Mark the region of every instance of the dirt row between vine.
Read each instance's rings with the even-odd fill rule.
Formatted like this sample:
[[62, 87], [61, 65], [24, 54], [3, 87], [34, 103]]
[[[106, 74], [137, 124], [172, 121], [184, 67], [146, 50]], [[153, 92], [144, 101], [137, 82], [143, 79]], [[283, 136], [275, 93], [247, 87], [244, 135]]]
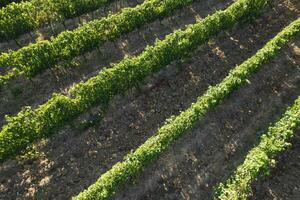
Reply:
[[65, 20], [63, 23], [59, 22], [55, 22], [50, 24], [46, 24], [40, 28], [25, 34], [20, 35], [19, 37], [13, 40], [5, 41], [0, 43], [0, 52], [5, 52], [9, 50], [15, 50], [25, 46], [31, 43], [35, 43], [37, 41], [42, 40], [49, 39], [53, 36], [55, 36], [64, 31], [68, 30], [72, 30], [87, 23], [92, 20], [100, 18], [106, 16], [110, 13], [114, 13], [121, 10], [122, 8], [129, 7], [133, 7], [143, 2], [143, 0], [114, 0], [114, 1], [105, 5], [94, 11], [87, 13], [81, 15], [70, 19]]
[[[48, 139], [36, 143], [38, 150], [45, 154], [37, 158], [25, 160], [10, 160], [0, 166], [0, 198], [11, 199], [66, 199], [76, 194], [91, 184], [103, 173], [130, 151], [142, 143], [149, 137], [154, 134], [167, 118], [186, 108], [211, 85], [219, 82], [228, 73], [230, 69], [250, 56], [292, 20], [297, 17], [297, 13], [291, 10], [280, 0], [275, 0], [261, 17], [251, 24], [244, 24], [236, 26], [233, 30], [224, 32], [206, 45], [202, 45], [192, 58], [188, 59], [181, 65], [174, 63], [166, 69], [149, 78], [143, 88], [130, 90], [126, 95], [115, 98], [101, 122], [96, 126], [91, 127], [83, 132], [77, 130], [75, 125], [77, 120], [60, 130], [60, 133]], [[214, 184], [222, 180], [242, 161], [243, 156], [256, 140], [258, 135], [273, 121], [277, 119], [284, 110], [300, 92], [296, 87], [300, 85], [299, 56], [300, 41], [296, 40], [260, 72], [251, 79], [252, 84], [236, 92], [220, 106], [200, 121], [194, 129], [188, 132], [186, 136], [179, 140], [152, 165], [145, 169], [136, 179], [134, 184], [129, 184], [117, 193], [116, 199], [192, 199], [198, 198], [205, 199], [211, 196], [212, 188]], [[138, 49], [139, 41], [130, 43]], [[89, 116], [85, 115], [79, 119], [84, 119]], [[201, 17], [202, 12], [197, 12]], [[198, 6], [205, 3], [197, 3]]]

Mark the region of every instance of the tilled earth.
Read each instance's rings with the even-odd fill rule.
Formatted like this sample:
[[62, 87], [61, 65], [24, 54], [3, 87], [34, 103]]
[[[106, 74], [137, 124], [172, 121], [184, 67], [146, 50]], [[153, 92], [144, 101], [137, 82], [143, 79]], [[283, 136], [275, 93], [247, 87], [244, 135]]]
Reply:
[[[250, 23], [236, 25], [232, 30], [224, 31], [220, 35], [198, 49], [191, 58], [186, 59], [183, 63], [173, 63], [165, 69], [149, 78], [141, 88], [132, 89], [126, 94], [115, 98], [105, 113], [103, 119], [96, 124], [84, 130], [77, 126], [78, 122], [91, 117], [101, 108], [96, 107], [64, 127], [51, 138], [37, 142], [36, 147], [42, 155], [31, 159], [12, 159], [0, 165], [0, 199], [68, 199], [93, 183], [103, 173], [130, 151], [138, 146], [157, 131], [167, 118], [187, 108], [199, 96], [204, 93], [208, 86], [220, 82], [233, 67], [252, 55], [277, 33], [294, 19], [300, 16], [300, 5], [298, 1], [276, 0], [271, 2], [260, 18]], [[256, 143], [258, 138], [272, 122], [276, 121], [284, 111], [300, 93], [300, 39], [298, 38], [289, 43], [276, 58], [266, 65], [256, 74], [250, 78], [250, 84], [236, 91], [218, 107], [209, 113], [192, 129], [188, 132], [134, 179], [134, 183], [123, 186], [112, 199], [211, 199], [215, 185], [225, 180], [242, 161], [248, 150]], [[47, 100], [53, 92], [65, 91], [72, 84], [96, 74], [102, 67], [119, 60], [126, 54], [133, 55], [140, 53], [147, 44], [153, 44], [156, 37], [161, 38], [176, 29], [202, 18], [218, 9], [225, 8], [232, 1], [208, 0], [197, 2], [188, 7], [178, 10], [173, 16], [158, 20], [122, 37], [115, 42], [108, 42], [98, 50], [77, 58], [80, 64], [79, 68], [62, 70], [55, 69], [46, 71], [32, 80], [20, 79], [10, 84], [8, 89], [1, 91], [1, 114], [14, 114], [24, 105], [35, 106]], [[296, 199], [299, 195], [299, 129], [293, 142], [294, 146], [278, 157], [278, 166], [271, 171], [271, 177], [263, 179], [253, 184], [255, 199]]]

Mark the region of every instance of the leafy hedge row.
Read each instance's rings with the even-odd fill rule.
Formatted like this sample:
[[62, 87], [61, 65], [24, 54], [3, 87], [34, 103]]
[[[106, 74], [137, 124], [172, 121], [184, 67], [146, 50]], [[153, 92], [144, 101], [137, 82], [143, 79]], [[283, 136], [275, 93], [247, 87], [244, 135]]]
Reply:
[[261, 136], [259, 144], [250, 150], [247, 155], [244, 162], [239, 166], [231, 177], [223, 184], [222, 183], [218, 186], [215, 199], [229, 200], [246, 200], [250, 196], [252, 192], [251, 187], [251, 183], [258, 178], [259, 175], [269, 175], [270, 168], [274, 163], [274, 159], [278, 154], [286, 149], [290, 145], [288, 142], [289, 139], [294, 136], [294, 131], [297, 126], [300, 125], [300, 95], [293, 105], [289, 108], [287, 110], [281, 119], [273, 126], [269, 127], [267, 132]]
[[[204, 43], [211, 37], [215, 35], [224, 29], [233, 26], [234, 23], [259, 10], [266, 4], [267, 0], [238, 0], [224, 11], [219, 11], [212, 15], [207, 17], [202, 21], [189, 26], [184, 30], [178, 30], [167, 36], [163, 41], [157, 40], [154, 46], [149, 46], [139, 55], [135, 57], [128, 57], [109, 68], [102, 70], [99, 74], [85, 82], [81, 82], [69, 90], [69, 96], [64, 96], [60, 94], [56, 94], [47, 102], [34, 110], [28, 107], [13, 117], [8, 117], [8, 123], [4, 125], [0, 133], [0, 161], [8, 157], [16, 154], [29, 145], [30, 143], [39, 138], [44, 137], [54, 132], [53, 129], [58, 127], [63, 123], [75, 117], [90, 108], [95, 104], [106, 105], [114, 95], [122, 93], [131, 88], [141, 83], [146, 77], [170, 64], [174, 60], [179, 59], [189, 55], [199, 45]], [[166, 0], [165, 3], [176, 1]]]
[[[29, 1], [25, 1], [18, 3], [12, 3], [3, 8], [0, 9], [0, 41], [6, 40], [13, 39], [24, 33], [34, 30], [39, 27], [46, 23], [62, 21], [66, 19], [75, 17], [87, 12], [95, 10], [104, 5], [112, 1], [113, 0], [47, 0], [33, 0]], [[12, 2], [12, 0], [7, 0], [7, 2]]]
[[67, 31], [63, 32], [53, 39], [41, 41], [22, 48], [16, 51], [5, 53], [0, 56], [0, 67], [6, 68], [8, 66], [12, 66], [16, 68], [4, 76], [0, 76], [0, 86], [13, 77], [22, 74], [29, 76], [33, 76], [43, 69], [53, 67], [58, 62], [62, 60], [71, 60], [76, 56], [80, 55], [101, 45], [106, 41], [114, 39], [127, 32], [129, 32], [140, 26], [156, 19], [170, 14], [177, 9], [187, 5], [195, 0], [146, 0], [144, 3], [133, 8], [125, 8], [120, 12], [101, 19], [92, 21], [72, 31]]
[[[234, 69], [230, 71], [229, 75], [223, 79], [223, 81], [215, 86], [209, 88], [204, 95], [200, 96], [188, 109], [181, 113], [176, 117], [172, 117], [159, 129], [157, 134], [147, 139], [145, 143], [139, 146], [134, 152], [127, 155], [122, 162], [118, 162], [109, 170], [105, 173], [93, 184], [87, 189], [74, 198], [77, 200], [90, 199], [88, 200], [96, 199], [98, 200], [105, 199], [114, 193], [118, 186], [126, 181], [135, 175], [162, 152], [170, 146], [172, 142], [183, 135], [188, 130], [210, 110], [217, 106], [219, 104], [229, 95], [235, 90], [246, 83], [250, 75], [261, 68], [263, 64], [270, 60], [281, 48], [283, 46], [300, 31], [300, 19], [298, 22], [291, 25], [285, 29], [269, 42], [260, 50], [256, 54]], [[299, 122], [300, 108], [300, 98], [298, 104], [299, 105], [293, 107], [293, 112], [288, 116], [291, 118], [297, 118], [293, 114], [297, 113], [298, 120]], [[295, 119], [290, 121], [296, 122]]]

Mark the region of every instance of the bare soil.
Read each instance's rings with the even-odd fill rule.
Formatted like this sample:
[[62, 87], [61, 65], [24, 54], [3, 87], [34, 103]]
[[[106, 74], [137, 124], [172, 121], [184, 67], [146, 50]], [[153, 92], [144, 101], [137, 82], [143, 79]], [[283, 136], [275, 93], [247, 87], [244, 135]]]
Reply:
[[[277, 33], [290, 22], [300, 16], [300, 6], [298, 1], [273, 0], [261, 17], [249, 24], [238, 24], [231, 30], [223, 32], [207, 44], [201, 46], [192, 57], [187, 59], [182, 64], [173, 63], [164, 70], [149, 77], [142, 87], [133, 89], [124, 95], [115, 98], [100, 122], [83, 130], [76, 126], [77, 122], [85, 119], [98, 112], [97, 106], [61, 129], [53, 137], [36, 142], [36, 148], [43, 154], [38, 157], [30, 159], [12, 159], [0, 165], [0, 199], [69, 199], [97, 180], [97, 178], [130, 151], [138, 146], [157, 131], [167, 118], [187, 108], [199, 95], [203, 94], [209, 85], [213, 85], [221, 81], [233, 67], [252, 55]], [[280, 54], [250, 79], [251, 83], [235, 92], [219, 106], [204, 117], [196, 126], [177, 141], [151, 165], [143, 170], [132, 182], [122, 187], [112, 199], [211, 199], [215, 185], [225, 180], [242, 161], [247, 152], [257, 141], [258, 137], [273, 122], [277, 120], [284, 111], [300, 93], [300, 40], [298, 37], [282, 50]], [[199, 1], [186, 8], [180, 10], [170, 17], [146, 25], [114, 42], [109, 42], [98, 51], [92, 52], [78, 58], [80, 65], [77, 69], [49, 70], [30, 81], [23, 79], [16, 80], [6, 91], [0, 91], [1, 101], [0, 113], [14, 114], [24, 105], [35, 106], [47, 100], [53, 92], [65, 91], [72, 84], [89, 77], [111, 62], [118, 62], [125, 54], [134, 55], [140, 53], [147, 44], [153, 44], [156, 37], [162, 38], [173, 30], [193, 22], [200, 17], [204, 17], [215, 10], [226, 7], [231, 1], [213, 0], [215, 1]], [[279, 159], [279, 165], [272, 172], [276, 178], [263, 180], [254, 184], [254, 194], [260, 199], [268, 199], [268, 188], [272, 187], [278, 197], [292, 197], [296, 193], [294, 188], [300, 188], [299, 181], [293, 181], [285, 170], [291, 169], [299, 175], [299, 159], [294, 159], [297, 154], [297, 142], [293, 142], [296, 149], [285, 152], [283, 157]], [[19, 98], [13, 96], [13, 90], [21, 90]], [[284, 184], [286, 189], [281, 191], [279, 184]]]

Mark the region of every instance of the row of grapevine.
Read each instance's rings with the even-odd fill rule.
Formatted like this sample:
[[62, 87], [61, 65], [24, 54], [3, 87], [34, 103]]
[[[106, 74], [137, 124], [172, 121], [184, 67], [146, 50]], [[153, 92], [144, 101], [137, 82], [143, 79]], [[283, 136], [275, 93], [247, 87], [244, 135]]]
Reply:
[[0, 76], [0, 86], [4, 84], [9, 80], [14, 77], [21, 74], [28, 76], [33, 76], [43, 69], [53, 67], [58, 62], [62, 60], [71, 60], [75, 57], [93, 49], [101, 45], [106, 41], [114, 39], [125, 33], [129, 32], [140, 26], [150, 22], [160, 17], [171, 14], [174, 11], [179, 8], [190, 4], [193, 0], [147, 0], [144, 3], [133, 8], [125, 8], [120, 12], [98, 20], [95, 20], [80, 27], [72, 31], [66, 31], [60, 34], [55, 39], [41, 41], [22, 48], [18, 50], [7, 53], [3, 53], [0, 57], [0, 67], [6, 68], [9, 66], [15, 68], [7, 72], [7, 74]]
[[202, 21], [189, 26], [184, 30], [178, 30], [169, 35], [162, 41], [158, 40], [154, 46], [149, 46], [139, 55], [135, 57], [128, 57], [124, 59], [119, 63], [114, 65], [110, 68], [100, 71], [98, 75], [76, 85], [69, 90], [69, 96], [65, 96], [60, 94], [55, 94], [45, 103], [34, 110], [28, 106], [15, 116], [11, 117], [7, 117], [7, 124], [3, 126], [0, 135], [0, 161], [18, 153], [35, 140], [53, 133], [55, 128], [90, 108], [96, 104], [107, 105], [112, 97], [125, 91], [141, 83], [146, 77], [163, 68], [175, 60], [188, 56], [190, 52], [224, 29], [231, 27], [238, 21], [259, 11], [265, 6], [267, 0], [238, 0], [230, 6], [225, 11], [219, 11], [212, 15], [207, 17]]
[[274, 164], [274, 160], [277, 155], [281, 152], [285, 150], [290, 144], [288, 142], [290, 138], [294, 136], [294, 131], [296, 127], [300, 124], [300, 97], [298, 97], [293, 105], [289, 108], [287, 110], [279, 121], [269, 128], [267, 132], [261, 136], [260, 142], [254, 147], [249, 151], [243, 163], [238, 167], [234, 173], [224, 184], [222, 183], [219, 185], [216, 191], [215, 199], [226, 200], [228, 199], [235, 200], [247, 199], [252, 193], [251, 188], [251, 183], [258, 178], [259, 175], [269, 175], [270, 167]]
[[[143, 144], [138, 147], [134, 152], [127, 155], [122, 162], [118, 162], [109, 170], [101, 176], [94, 184], [74, 198], [75, 200], [88, 199], [105, 199], [113, 194], [116, 188], [135, 175], [144, 167], [155, 158], [163, 151], [167, 149], [173, 142], [184, 134], [188, 130], [210, 110], [214, 108], [218, 105], [235, 90], [245, 84], [250, 75], [260, 69], [262, 65], [274, 57], [279, 50], [293, 38], [296, 34], [300, 32], [300, 17], [283, 30], [274, 38], [269, 42], [253, 56], [229, 72], [228, 76], [224, 78], [222, 82], [209, 88], [204, 95], [198, 97], [197, 101], [191, 105], [188, 109], [182, 112], [178, 116], [170, 118], [158, 131], [157, 134], [151, 137]], [[296, 122], [300, 124], [300, 98], [297, 103], [287, 115], [283, 121], [275, 128], [269, 130], [273, 133], [276, 129], [281, 132], [287, 128], [286, 136], [290, 135], [290, 129], [296, 127]], [[270, 149], [270, 153], [285, 144], [285, 139], [275, 143], [275, 139], [280, 137], [280, 135], [269, 140], [265, 141], [260, 149], [262, 149], [274, 142]], [[244, 173], [240, 172], [238, 178], [242, 188], [244, 181]], [[287, 119], [290, 123], [286, 127], [282, 125]], [[260, 158], [261, 154], [259, 154], [254, 158]], [[252, 172], [256, 172], [256, 167]], [[231, 192], [228, 197], [231, 196]]]
[[0, 41], [14, 39], [20, 35], [38, 28], [45, 24], [45, 23], [62, 22], [66, 19], [75, 17], [87, 12], [95, 10], [104, 5], [113, 1], [111, 0], [96, 0], [98, 1], [90, 0], [33, 0], [29, 1], [25, 1], [18, 3], [12, 3], [0, 9]]
[[22, 1], [20, 0], [1, 0], [0, 3], [0, 7], [3, 7], [11, 3], [15, 2], [16, 3]]

